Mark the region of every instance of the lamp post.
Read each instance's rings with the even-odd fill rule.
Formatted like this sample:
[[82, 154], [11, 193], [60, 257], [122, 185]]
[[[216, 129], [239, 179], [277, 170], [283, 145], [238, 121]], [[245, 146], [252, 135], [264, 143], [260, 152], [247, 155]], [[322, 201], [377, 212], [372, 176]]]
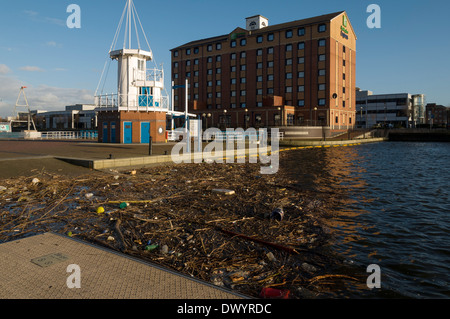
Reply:
[[245, 129], [249, 128], [248, 127], [248, 110], [249, 109], [245, 108], [245, 116], [244, 121], [245, 119], [244, 123], [245, 121]]
[[222, 112], [224, 112], [224, 121], [225, 131], [227, 128], [227, 110], [226, 109]]
[[314, 126], [317, 126], [317, 112], [318, 108], [316, 106], [314, 109], [315, 113]]

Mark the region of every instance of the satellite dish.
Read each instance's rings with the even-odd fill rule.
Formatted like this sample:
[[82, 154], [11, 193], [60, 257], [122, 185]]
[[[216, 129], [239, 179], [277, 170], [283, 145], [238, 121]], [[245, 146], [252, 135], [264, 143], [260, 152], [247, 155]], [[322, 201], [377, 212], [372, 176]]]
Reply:
[[333, 99], [337, 99], [337, 97], [338, 97], [336, 93], [335, 93], [332, 95]]

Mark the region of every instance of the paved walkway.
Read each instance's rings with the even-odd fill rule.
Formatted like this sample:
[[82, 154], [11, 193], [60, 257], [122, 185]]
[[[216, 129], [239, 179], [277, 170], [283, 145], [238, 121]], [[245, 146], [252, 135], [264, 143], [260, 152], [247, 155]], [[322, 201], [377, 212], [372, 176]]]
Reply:
[[[245, 297], [214, 286], [138, 260], [133, 258], [53, 233], [48, 233], [6, 243], [0, 245], [0, 298], [5, 299], [241, 299]], [[69, 265], [78, 265], [80, 270], [80, 288], [68, 288], [68, 277], [70, 283], [76, 284], [74, 270], [67, 271]]]

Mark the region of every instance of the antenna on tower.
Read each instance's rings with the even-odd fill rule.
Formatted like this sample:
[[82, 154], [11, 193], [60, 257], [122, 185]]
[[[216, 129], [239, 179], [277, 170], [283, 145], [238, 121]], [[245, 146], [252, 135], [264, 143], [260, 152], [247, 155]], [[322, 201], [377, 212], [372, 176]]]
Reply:
[[[19, 120], [19, 114], [17, 109], [20, 108], [26, 108], [28, 112], [27, 117], [28, 131], [29, 131], [31, 127], [31, 123], [33, 125], [34, 131], [37, 131], [34, 121], [32, 117], [25, 91], [26, 86], [22, 86], [19, 92], [19, 93], [14, 110], [14, 113], [17, 119], [17, 122], [21, 122]], [[25, 105], [19, 104], [19, 101], [22, 94], [23, 94], [25, 103]]]
[[[153, 54], [143, 27], [136, 8], [134, 4], [133, 0], [127, 0], [123, 11], [115, 34], [110, 48], [109, 53], [117, 49], [132, 49], [133, 41], [133, 34], [135, 33], [137, 45], [137, 49], [141, 50], [142, 49], [141, 45], [140, 34], [141, 33], [149, 50], [145, 50], [151, 53], [152, 61], [157, 65], [153, 58]], [[101, 91], [103, 94], [103, 90], [106, 83], [106, 77], [108, 76], [111, 60], [109, 56], [105, 62], [104, 66], [96, 91], [95, 95], [97, 95], [103, 80], [103, 85]], [[122, 48], [116, 48], [116, 46], [119, 42], [119, 37], [123, 28], [123, 24], [125, 24], [123, 35], [124, 35]], [[106, 71], [106, 75], [104, 80], [105, 71]], [[134, 27], [134, 32], [133, 31], [133, 25]]]

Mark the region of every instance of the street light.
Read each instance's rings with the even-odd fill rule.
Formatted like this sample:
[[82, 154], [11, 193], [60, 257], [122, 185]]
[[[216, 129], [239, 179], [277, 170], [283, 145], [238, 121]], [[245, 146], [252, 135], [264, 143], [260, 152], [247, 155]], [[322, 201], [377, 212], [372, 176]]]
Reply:
[[315, 123], [314, 126], [317, 126], [317, 112], [318, 108], [316, 106], [314, 109], [315, 113], [315, 117], [314, 122]]
[[245, 129], [249, 128], [248, 127], [248, 110], [249, 109], [245, 108], [245, 116], [244, 121], [245, 119], [244, 123], [245, 121]]

